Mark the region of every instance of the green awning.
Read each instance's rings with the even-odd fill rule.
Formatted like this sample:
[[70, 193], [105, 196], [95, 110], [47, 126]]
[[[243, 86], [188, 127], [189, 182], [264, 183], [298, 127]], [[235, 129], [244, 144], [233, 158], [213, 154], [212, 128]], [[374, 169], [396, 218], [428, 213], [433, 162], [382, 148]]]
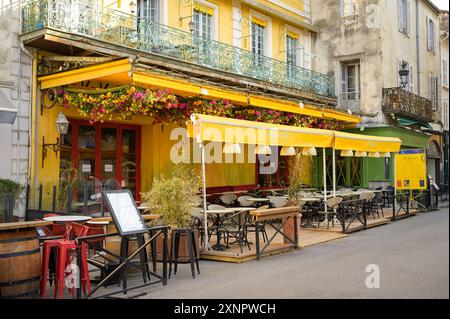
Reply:
[[431, 125], [430, 124], [426, 122], [409, 119], [401, 117], [398, 117], [398, 121], [399, 125], [406, 126], [418, 124], [422, 126], [427, 128], [432, 129]]

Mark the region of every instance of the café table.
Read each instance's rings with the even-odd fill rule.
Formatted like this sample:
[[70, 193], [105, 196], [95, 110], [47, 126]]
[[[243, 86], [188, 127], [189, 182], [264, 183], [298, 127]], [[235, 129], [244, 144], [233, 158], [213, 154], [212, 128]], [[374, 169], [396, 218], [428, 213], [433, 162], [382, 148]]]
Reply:
[[[218, 228], [220, 227], [221, 221], [221, 217], [224, 215], [231, 214], [235, 212], [236, 211], [232, 208], [227, 208], [223, 209], [216, 209], [206, 210], [206, 214], [212, 214], [216, 215], [214, 221], [214, 225]], [[220, 232], [217, 232], [217, 240], [216, 244], [211, 247], [212, 249], [222, 251], [226, 249], [226, 247], [225, 246], [220, 244], [220, 241], [221, 237]]]
[[93, 218], [89, 216], [77, 215], [63, 215], [59, 216], [54, 216], [44, 217], [43, 220], [46, 221], [58, 223], [78, 222], [84, 222], [92, 219]]
[[246, 198], [247, 201], [254, 202], [256, 206], [257, 206], [270, 201], [270, 199], [269, 198], [265, 198], [249, 197], [251, 198]]

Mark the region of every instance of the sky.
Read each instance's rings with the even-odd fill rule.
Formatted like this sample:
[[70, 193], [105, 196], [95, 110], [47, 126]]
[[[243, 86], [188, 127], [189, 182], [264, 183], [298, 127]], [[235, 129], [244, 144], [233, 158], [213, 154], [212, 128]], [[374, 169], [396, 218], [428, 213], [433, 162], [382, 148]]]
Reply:
[[432, 0], [433, 3], [438, 7], [443, 10], [449, 10], [449, 4], [448, 0]]

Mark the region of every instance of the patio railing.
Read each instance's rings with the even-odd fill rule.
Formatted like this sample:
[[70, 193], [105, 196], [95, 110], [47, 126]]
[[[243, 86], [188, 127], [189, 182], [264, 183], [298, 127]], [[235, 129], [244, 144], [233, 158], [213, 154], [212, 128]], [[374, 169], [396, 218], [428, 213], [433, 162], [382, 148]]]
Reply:
[[250, 51], [206, 38], [195, 36], [191, 33], [157, 23], [147, 18], [141, 18], [112, 9], [101, 9], [99, 1], [91, 0], [71, 0], [66, 1], [44, 0], [31, 0], [26, 2], [22, 10], [23, 18], [22, 33], [34, 31], [45, 28], [76, 34], [138, 50], [170, 57], [193, 64], [213, 69], [268, 82], [282, 87], [301, 90], [327, 97], [335, 97], [334, 88], [334, 78], [302, 67], [294, 66], [272, 58], [252, 53]]

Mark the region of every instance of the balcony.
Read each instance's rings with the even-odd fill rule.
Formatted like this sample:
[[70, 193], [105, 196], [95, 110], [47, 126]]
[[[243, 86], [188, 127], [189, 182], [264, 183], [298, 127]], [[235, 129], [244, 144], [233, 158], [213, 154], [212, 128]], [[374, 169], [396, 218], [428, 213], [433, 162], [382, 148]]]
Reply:
[[383, 110], [385, 113], [402, 115], [403, 116], [417, 120], [427, 122], [432, 122], [432, 101], [422, 97], [405, 90], [399, 87], [395, 87], [393, 88], [383, 88]]
[[47, 28], [66, 33], [79, 35], [144, 52], [168, 57], [211, 69], [221, 71], [270, 83], [283, 88], [299, 90], [325, 97], [334, 98], [334, 78], [303, 68], [289, 65], [281, 61], [264, 56], [254, 54], [249, 51], [205, 38], [197, 37], [190, 33], [145, 19], [110, 9], [99, 10], [97, 1], [79, 1], [33, 0], [26, 2], [22, 10], [23, 19], [22, 34]]
[[339, 96], [339, 108], [345, 111], [349, 110], [353, 113], [360, 113], [360, 92], [346, 92], [344, 93], [340, 93]]

